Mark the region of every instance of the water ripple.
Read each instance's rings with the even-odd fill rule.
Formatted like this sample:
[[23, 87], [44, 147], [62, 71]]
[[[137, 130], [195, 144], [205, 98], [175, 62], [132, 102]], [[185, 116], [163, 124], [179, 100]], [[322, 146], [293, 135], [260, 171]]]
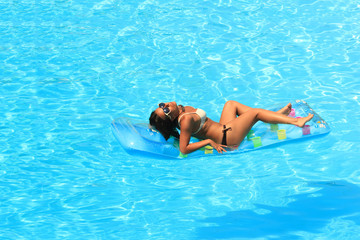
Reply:
[[[0, 94], [0, 143], [2, 147], [0, 155], [1, 237], [8, 239], [50, 238], [54, 239], [87, 238], [114, 239], [193, 239], [198, 237], [223, 238], [228, 236], [206, 235], [219, 227], [233, 237], [281, 237], [349, 239], [359, 231], [357, 186], [360, 182], [358, 165], [359, 145], [358, 134], [360, 85], [358, 80], [360, 48], [359, 4], [355, 1], [271, 1], [267, 0], [245, 1], [200, 1], [184, 2], [176, 0], [162, 3], [155, 1], [36, 1], [0, 1]], [[130, 156], [117, 144], [110, 131], [110, 121], [119, 116], [130, 116], [146, 120], [159, 101], [172, 101], [203, 108], [213, 120], [219, 120], [222, 107], [226, 100], [237, 100], [252, 106], [262, 107], [303, 98], [330, 124], [332, 131], [328, 136], [234, 156], [166, 161]], [[250, 231], [264, 221], [270, 226], [281, 227], [276, 233], [273, 229]], [[294, 216], [305, 223], [294, 228], [287, 220]], [[346, 193], [349, 208], [342, 208], [342, 193]], [[314, 213], [326, 214], [322, 204], [329, 208], [327, 217], [317, 218]]]

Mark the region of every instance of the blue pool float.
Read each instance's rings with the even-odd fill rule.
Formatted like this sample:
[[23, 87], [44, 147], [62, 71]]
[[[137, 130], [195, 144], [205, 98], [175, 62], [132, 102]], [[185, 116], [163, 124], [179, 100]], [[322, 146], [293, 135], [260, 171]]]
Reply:
[[[121, 117], [113, 121], [111, 125], [114, 134], [121, 145], [129, 154], [138, 154], [152, 157], [179, 158], [192, 157], [210, 155], [218, 155], [219, 153], [210, 146], [206, 146], [192, 153], [184, 155], [179, 151], [178, 139], [171, 137], [166, 141], [162, 135], [157, 131], [151, 128], [148, 123], [143, 123], [135, 119]], [[293, 140], [298, 140], [330, 133], [330, 126], [303, 100], [297, 100], [292, 103], [292, 110], [289, 115], [292, 117], [306, 117], [310, 112], [314, 114], [314, 118], [305, 124], [304, 128], [300, 128], [293, 125], [281, 124], [270, 124], [259, 122], [255, 124], [247, 136], [236, 149], [227, 149], [226, 154], [234, 154], [259, 149], [263, 147], [279, 143], [286, 142]], [[277, 104], [267, 109], [274, 111], [281, 109], [284, 105]], [[190, 142], [194, 142], [199, 141], [199, 139], [192, 137]]]

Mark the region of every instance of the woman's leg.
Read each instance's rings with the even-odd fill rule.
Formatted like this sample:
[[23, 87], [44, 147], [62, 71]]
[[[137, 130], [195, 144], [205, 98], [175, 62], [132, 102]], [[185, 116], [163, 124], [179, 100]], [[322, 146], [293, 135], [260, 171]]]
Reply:
[[[219, 123], [221, 124], [225, 124], [233, 120], [238, 116], [252, 109], [254, 109], [250, 107], [242, 104], [236, 101], [231, 100], [226, 102], [223, 108], [221, 116]], [[290, 113], [292, 105], [289, 103], [283, 108], [276, 112], [286, 115]]]
[[232, 128], [228, 131], [227, 144], [230, 145], [235, 145], [240, 144], [252, 127], [256, 122], [260, 120], [267, 123], [280, 124], [290, 124], [295, 125], [299, 127], [304, 127], [305, 123], [312, 119], [313, 115], [314, 114], [310, 114], [306, 117], [302, 118], [292, 118], [282, 114], [278, 112], [275, 112], [263, 109], [253, 108], [227, 124], [225, 125]]
[[242, 104], [236, 101], [231, 100], [226, 102], [223, 108], [221, 116], [219, 123], [221, 124], [225, 124], [233, 120], [242, 114], [248, 111], [252, 108]]
[[314, 115], [310, 113], [307, 117], [299, 118], [294, 118], [275, 112], [263, 109], [254, 109], [254, 112], [256, 112], [256, 119], [267, 123], [280, 124], [291, 124], [300, 127], [304, 127], [305, 123], [312, 119]]

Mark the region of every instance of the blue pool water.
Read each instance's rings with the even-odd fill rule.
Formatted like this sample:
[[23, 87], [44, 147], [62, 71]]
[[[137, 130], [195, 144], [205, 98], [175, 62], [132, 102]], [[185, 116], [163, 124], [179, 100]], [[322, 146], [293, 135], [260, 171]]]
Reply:
[[[359, 146], [360, 64], [360, 3], [354, 0], [303, 0], [287, 1], [251, 0], [138, 1], [0, 0], [0, 146], [0, 239], [360, 239], [360, 150]], [[172, 100], [204, 109], [212, 120], [218, 120], [224, 103], [231, 98], [256, 108], [297, 99], [305, 99], [330, 125], [332, 132], [327, 136], [236, 155], [205, 157], [175, 161], [144, 158], [126, 154], [111, 133], [110, 124], [114, 118], [127, 116], [146, 120], [158, 102]]]

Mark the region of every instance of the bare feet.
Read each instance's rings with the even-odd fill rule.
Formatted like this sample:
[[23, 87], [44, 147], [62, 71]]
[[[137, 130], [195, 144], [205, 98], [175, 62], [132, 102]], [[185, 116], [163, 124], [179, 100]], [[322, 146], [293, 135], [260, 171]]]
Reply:
[[295, 125], [299, 127], [303, 127], [305, 124], [305, 123], [309, 121], [313, 118], [314, 114], [310, 114], [306, 117], [300, 118], [297, 119], [297, 123]]
[[288, 103], [286, 106], [279, 110], [277, 112], [284, 115], [288, 116], [291, 111], [292, 107], [291, 103]]

